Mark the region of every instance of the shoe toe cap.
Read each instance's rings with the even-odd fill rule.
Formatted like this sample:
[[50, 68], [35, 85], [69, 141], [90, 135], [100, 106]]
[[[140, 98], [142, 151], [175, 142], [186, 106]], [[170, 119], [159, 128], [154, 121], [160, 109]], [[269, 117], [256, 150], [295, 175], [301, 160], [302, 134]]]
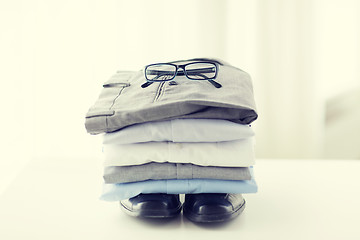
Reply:
[[213, 215], [230, 213], [234, 211], [234, 209], [232, 205], [230, 204], [209, 204], [205, 205], [201, 205], [197, 207], [195, 206], [192, 211], [200, 215]]

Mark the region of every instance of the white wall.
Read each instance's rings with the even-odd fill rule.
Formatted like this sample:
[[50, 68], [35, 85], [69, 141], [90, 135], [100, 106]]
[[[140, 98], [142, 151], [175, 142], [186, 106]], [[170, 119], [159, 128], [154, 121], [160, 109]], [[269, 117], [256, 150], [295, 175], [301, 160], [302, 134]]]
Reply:
[[313, 1], [289, 1], [275, 0], [273, 1], [259, 1], [256, 10], [257, 21], [256, 52], [255, 70], [252, 74], [254, 79], [256, 98], [259, 108], [259, 120], [254, 124], [257, 128], [257, 156], [268, 158], [316, 158], [321, 156], [323, 114], [322, 101], [317, 93], [320, 89], [318, 79], [315, 78], [313, 65], [316, 65], [313, 52], [315, 36], [313, 23], [316, 22], [316, 10], [313, 5]]
[[334, 1], [318, 0], [314, 2], [314, 6], [317, 10], [316, 15], [316, 29], [314, 43], [314, 57], [317, 64], [315, 73], [321, 84], [322, 90], [321, 93], [324, 99], [330, 99], [350, 90], [359, 88], [360, 84], [360, 49], [359, 45], [360, 41], [360, 2], [356, 0]]

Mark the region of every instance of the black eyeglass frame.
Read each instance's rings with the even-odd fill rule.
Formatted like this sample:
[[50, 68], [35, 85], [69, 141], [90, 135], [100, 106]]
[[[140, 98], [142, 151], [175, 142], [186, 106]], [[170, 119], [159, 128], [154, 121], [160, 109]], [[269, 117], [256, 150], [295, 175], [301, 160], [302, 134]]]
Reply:
[[[169, 81], [173, 80], [176, 76], [181, 76], [185, 75], [188, 79], [196, 81], [201, 81], [206, 80], [208, 81], [217, 88], [221, 88], [221, 84], [218, 83], [213, 80], [217, 78], [218, 72], [218, 66], [216, 62], [206, 61], [194, 61], [196, 62], [191, 62], [186, 64], [182, 64], [180, 65], [172, 63], [158, 63], [152, 64], [145, 66], [144, 74], [147, 81], [147, 82], [140, 87], [144, 88], [150, 85], [154, 82], [160, 82]], [[150, 67], [156, 66], [160, 66], [163, 65], [167, 65], [174, 66], [175, 68], [175, 74], [174, 71], [173, 71], [151, 70], [154, 72], [159, 75], [152, 79], [149, 79], [147, 75], [147, 69]], [[213, 72], [213, 67], [204, 69], [196, 69], [186, 70], [186, 66], [196, 64], [202, 64], [200, 63], [206, 64], [210, 64], [214, 66], [215, 68], [215, 74], [214, 76], [210, 78], [201, 73], [207, 73], [206, 70], [210, 71], [208, 72]], [[172, 75], [172, 77], [171, 78], [163, 79], [157, 79], [160, 77], [165, 75]], [[195, 78], [194, 78], [190, 76], [195, 75], [203, 77], [203, 79]], [[183, 69], [180, 72], [179, 69]]]

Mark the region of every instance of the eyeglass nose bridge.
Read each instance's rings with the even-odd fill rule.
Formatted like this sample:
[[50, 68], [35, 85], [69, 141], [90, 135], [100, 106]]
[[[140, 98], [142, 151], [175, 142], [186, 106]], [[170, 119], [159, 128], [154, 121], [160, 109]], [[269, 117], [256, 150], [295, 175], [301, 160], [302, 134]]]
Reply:
[[[185, 70], [185, 65], [177, 65], [176, 74], [176, 76], [182, 76], [186, 75]], [[179, 71], [180, 70], [182, 71]]]

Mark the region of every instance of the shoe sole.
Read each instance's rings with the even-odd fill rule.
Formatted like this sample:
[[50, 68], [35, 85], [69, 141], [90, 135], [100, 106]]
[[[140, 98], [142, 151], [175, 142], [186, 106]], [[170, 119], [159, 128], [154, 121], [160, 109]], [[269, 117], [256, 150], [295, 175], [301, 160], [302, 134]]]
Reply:
[[185, 208], [183, 209], [183, 213], [186, 218], [193, 222], [202, 223], [210, 223], [223, 222], [231, 220], [235, 218], [241, 214], [245, 208], [245, 199], [242, 204], [239, 207], [239, 208], [234, 211], [230, 213], [224, 214], [208, 214], [210, 215], [202, 214], [197, 214]]
[[175, 209], [163, 210], [149, 210], [133, 211], [127, 208], [120, 202], [120, 204], [122, 208], [123, 211], [129, 215], [134, 217], [147, 218], [153, 218], [160, 219], [169, 218], [173, 218], [179, 215], [182, 209], [182, 206], [180, 205], [176, 208]]

